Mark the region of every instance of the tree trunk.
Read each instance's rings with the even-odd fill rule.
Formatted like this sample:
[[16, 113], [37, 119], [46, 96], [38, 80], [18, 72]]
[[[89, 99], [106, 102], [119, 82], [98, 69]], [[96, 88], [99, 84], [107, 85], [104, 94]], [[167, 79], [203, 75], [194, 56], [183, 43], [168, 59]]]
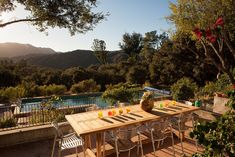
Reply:
[[205, 45], [202, 40], [201, 42], [202, 44], [205, 52], [205, 56], [210, 58], [213, 63], [218, 69], [218, 70], [224, 72], [222, 73], [226, 73], [229, 77], [229, 81], [230, 79], [231, 84], [235, 84], [235, 80], [233, 76], [232, 71], [231, 73], [229, 67], [225, 65], [225, 61], [223, 57], [217, 52], [215, 48], [212, 47], [218, 57], [219, 57], [220, 63], [217, 63], [215, 59], [216, 58], [214, 58], [209, 54]]

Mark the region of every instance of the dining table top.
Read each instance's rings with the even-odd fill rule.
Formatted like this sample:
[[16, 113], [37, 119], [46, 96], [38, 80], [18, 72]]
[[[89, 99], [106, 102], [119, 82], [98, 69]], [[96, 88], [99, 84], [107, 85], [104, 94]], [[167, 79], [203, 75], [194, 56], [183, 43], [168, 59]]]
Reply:
[[135, 105], [128, 106], [116, 108], [99, 110], [80, 113], [70, 115], [66, 115], [65, 117], [77, 134], [81, 136], [86, 135], [93, 133], [101, 132], [130, 125], [139, 124], [151, 121], [155, 121], [163, 118], [172, 117], [179, 114], [183, 113], [192, 112], [200, 109], [199, 107], [191, 106], [187, 105], [183, 103], [177, 102], [170, 100], [163, 100], [159, 101], [155, 101], [154, 106], [151, 112], [147, 112], [143, 110], [139, 104]]

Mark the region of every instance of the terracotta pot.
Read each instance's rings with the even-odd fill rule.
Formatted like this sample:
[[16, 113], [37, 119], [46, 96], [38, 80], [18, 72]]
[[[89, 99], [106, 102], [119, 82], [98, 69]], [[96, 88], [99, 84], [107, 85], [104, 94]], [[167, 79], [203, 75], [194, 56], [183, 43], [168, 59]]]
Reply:
[[141, 99], [140, 102], [141, 107], [144, 111], [149, 112], [151, 112], [154, 106], [154, 102], [150, 100], [145, 100]]

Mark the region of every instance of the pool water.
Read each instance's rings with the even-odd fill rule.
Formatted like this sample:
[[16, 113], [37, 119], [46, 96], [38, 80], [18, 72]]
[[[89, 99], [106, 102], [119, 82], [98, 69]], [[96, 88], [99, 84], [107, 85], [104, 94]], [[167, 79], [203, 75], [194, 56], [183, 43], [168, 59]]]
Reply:
[[[62, 102], [54, 102], [52, 105], [57, 108], [61, 107], [65, 107], [76, 106], [87, 104], [95, 104], [100, 107], [105, 107], [109, 104], [108, 103], [104, 101], [101, 97], [101, 93], [97, 93], [99, 94], [87, 94], [83, 95], [67, 96], [61, 96], [62, 100]], [[34, 98], [30, 99], [22, 99], [21, 108], [21, 112], [28, 112], [33, 110], [37, 110], [41, 108], [40, 104], [44, 101], [44, 102], [48, 100], [49, 99], [43, 98]]]
[[[62, 102], [55, 102], [51, 105], [56, 108], [65, 107], [69, 107], [82, 105], [91, 104], [95, 104], [99, 107], [104, 108], [110, 105], [101, 98], [102, 93], [93, 93], [91, 94], [86, 94], [67, 96], [61, 96]], [[48, 101], [49, 98], [27, 98], [21, 100], [21, 107], [20, 111], [23, 112], [29, 112], [33, 110], [39, 110], [41, 107], [42, 102], [44, 102]], [[142, 91], [138, 94], [137, 98], [138, 97], [137, 99], [140, 99], [143, 93]], [[156, 93], [155, 92], [154, 97], [158, 97], [162, 95], [158, 93]]]

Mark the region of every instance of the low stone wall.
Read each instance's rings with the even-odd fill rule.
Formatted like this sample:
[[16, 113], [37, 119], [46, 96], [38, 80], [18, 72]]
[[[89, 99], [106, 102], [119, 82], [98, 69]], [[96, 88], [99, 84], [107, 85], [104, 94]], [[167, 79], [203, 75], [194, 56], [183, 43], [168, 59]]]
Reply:
[[[54, 128], [49, 124], [47, 125], [38, 126], [32, 127], [24, 128], [0, 132], [0, 147], [2, 147], [14, 145], [31, 142], [47, 139], [52, 138], [54, 138], [55, 132], [54, 133]], [[72, 129], [70, 125], [66, 122], [64, 122], [59, 124], [61, 129], [65, 133], [72, 131]]]

